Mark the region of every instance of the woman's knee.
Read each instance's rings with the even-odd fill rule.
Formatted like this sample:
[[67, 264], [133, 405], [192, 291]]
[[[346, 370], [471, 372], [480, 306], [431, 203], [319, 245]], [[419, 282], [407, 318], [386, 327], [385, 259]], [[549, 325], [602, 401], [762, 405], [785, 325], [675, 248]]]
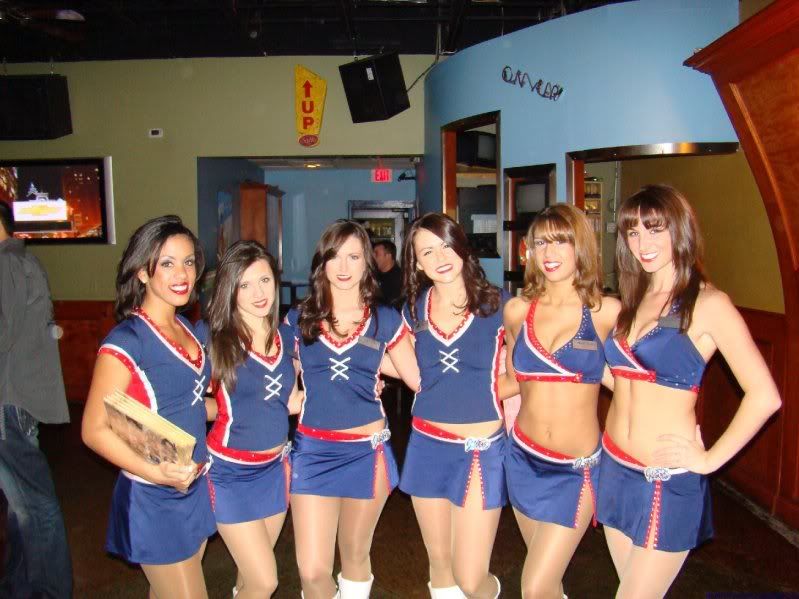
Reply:
[[488, 571], [454, 567], [453, 574], [455, 581], [465, 595], [472, 596], [478, 594], [481, 587], [485, 582], [489, 575]]
[[313, 586], [321, 583], [327, 580], [332, 580], [332, 564], [323, 564], [319, 562], [315, 562], [310, 560], [299, 560], [298, 569], [303, 586]]
[[440, 545], [426, 546], [430, 567], [434, 569], [452, 569], [452, 555], [450, 545], [438, 544]]
[[251, 596], [270, 598], [276, 591], [278, 584], [275, 578], [264, 572], [254, 576], [245, 577], [244, 580], [243, 585]]
[[340, 555], [342, 562], [347, 562], [355, 564], [359, 564], [367, 562], [370, 557], [371, 539], [362, 539], [351, 537], [340, 537], [338, 542]]

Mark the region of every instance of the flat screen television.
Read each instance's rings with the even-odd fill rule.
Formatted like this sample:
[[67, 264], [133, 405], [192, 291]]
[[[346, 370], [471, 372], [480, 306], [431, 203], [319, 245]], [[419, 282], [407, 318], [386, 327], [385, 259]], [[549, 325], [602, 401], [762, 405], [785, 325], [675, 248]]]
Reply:
[[0, 160], [0, 200], [10, 205], [14, 216], [15, 236], [34, 243], [88, 243], [115, 244], [111, 157], [46, 160]]

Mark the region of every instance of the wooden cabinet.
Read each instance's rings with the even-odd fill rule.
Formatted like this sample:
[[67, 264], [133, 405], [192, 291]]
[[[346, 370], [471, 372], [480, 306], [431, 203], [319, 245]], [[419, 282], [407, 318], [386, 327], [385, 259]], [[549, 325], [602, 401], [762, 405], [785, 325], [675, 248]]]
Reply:
[[[796, 191], [799, 180], [799, 14], [799, 4], [794, 0], [778, 0], [687, 60], [685, 65], [711, 75], [738, 136], [761, 193], [774, 237], [781, 272], [786, 315], [742, 311], [757, 343], [772, 372], [783, 399], [782, 409], [750, 446], [726, 468], [726, 476], [757, 501], [794, 527], [799, 527], [799, 375], [799, 274], [799, 195]], [[716, 420], [729, 418], [740, 394], [735, 385], [725, 394], [705, 384], [702, 413], [705, 431], [718, 434], [722, 428]], [[758, 273], [740, 273], [756, 283]]]
[[220, 257], [229, 245], [238, 240], [255, 240], [262, 244], [276, 259], [279, 269], [282, 270], [282, 200], [284, 193], [276, 186], [254, 182], [244, 182], [229, 192], [223, 192], [218, 195], [219, 233], [217, 243], [217, 253]]

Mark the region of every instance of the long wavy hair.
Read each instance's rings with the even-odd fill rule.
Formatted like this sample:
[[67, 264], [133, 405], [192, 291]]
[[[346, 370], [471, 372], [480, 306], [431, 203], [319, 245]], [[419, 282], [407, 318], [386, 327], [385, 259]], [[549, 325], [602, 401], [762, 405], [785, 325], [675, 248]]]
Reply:
[[463, 307], [464, 312], [476, 313], [483, 317], [493, 314], [499, 309], [501, 301], [499, 289], [488, 282], [484, 271], [470, 246], [463, 228], [448, 216], [440, 213], [427, 213], [413, 222], [407, 233], [403, 248], [404, 285], [411, 315], [414, 320], [418, 320], [416, 309], [417, 300], [425, 290], [433, 284], [429, 277], [419, 268], [414, 247], [414, 240], [417, 233], [422, 229], [428, 230], [448, 244], [463, 261], [462, 275], [467, 296], [466, 303]]
[[674, 188], [664, 185], [647, 185], [624, 201], [620, 207], [617, 219], [618, 231], [616, 253], [622, 309], [619, 315], [616, 330], [618, 335], [624, 337], [628, 336], [638, 308], [650, 284], [651, 275], [645, 271], [630, 250], [627, 239], [628, 232], [638, 224], [640, 219], [646, 229], [661, 228], [668, 230], [672, 244], [672, 257], [675, 274], [674, 287], [666, 303], [671, 302], [675, 307], [680, 319], [680, 330], [684, 333], [691, 325], [693, 309], [701, 287], [707, 280], [703, 263], [703, 242], [694, 211], [684, 195]]
[[159, 256], [163, 246], [170, 237], [183, 235], [188, 237], [194, 246], [196, 277], [190, 297], [184, 308], [197, 300], [197, 285], [205, 266], [202, 249], [194, 233], [184, 225], [180, 217], [173, 215], [166, 215], [149, 220], [138, 228], [131, 237], [117, 268], [116, 285], [115, 318], [119, 321], [124, 320], [142, 305], [147, 287], [138, 279], [138, 273], [144, 269], [151, 278], [155, 273]]
[[350, 237], [354, 237], [362, 244], [365, 267], [359, 286], [360, 302], [374, 312], [374, 307], [378, 293], [378, 287], [374, 274], [375, 266], [370, 239], [366, 230], [360, 223], [344, 219], [340, 219], [329, 225], [324, 231], [317, 245], [311, 262], [310, 293], [298, 306], [299, 313], [298, 322], [304, 341], [308, 343], [315, 341], [322, 332], [322, 323], [326, 322], [330, 330], [339, 334], [336, 320], [333, 315], [333, 301], [330, 285], [325, 272], [326, 263], [337, 255], [340, 248]]
[[[213, 379], [224, 383], [225, 387], [231, 391], [236, 387], [236, 368], [244, 363], [250, 348], [267, 355], [272, 347], [279, 323], [280, 285], [277, 263], [260, 243], [253, 241], [238, 241], [230, 246], [218, 264], [213, 291], [208, 307], [208, 324], [210, 331], [209, 355], [211, 360]], [[253, 264], [260, 260], [266, 261], [271, 271], [274, 288], [274, 299], [268, 319], [269, 327], [265, 347], [252, 348], [252, 334], [240, 314], [237, 302], [239, 287], [244, 272]]]
[[529, 253], [524, 275], [524, 287], [521, 295], [531, 301], [544, 293], [547, 279], [535, 260], [535, 238], [543, 239], [547, 242], [569, 243], [574, 249], [576, 268], [573, 284], [583, 304], [592, 309], [601, 305], [601, 274], [600, 259], [596, 240], [592, 227], [583, 211], [571, 205], [557, 204], [548, 207], [538, 214], [528, 229], [525, 239]]

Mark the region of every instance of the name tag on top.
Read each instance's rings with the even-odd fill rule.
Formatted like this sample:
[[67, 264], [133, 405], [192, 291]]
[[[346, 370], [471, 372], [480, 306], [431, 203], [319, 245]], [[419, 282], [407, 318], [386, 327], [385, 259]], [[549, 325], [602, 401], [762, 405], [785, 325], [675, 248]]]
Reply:
[[679, 329], [681, 324], [681, 317], [677, 314], [668, 314], [668, 315], [660, 317], [658, 321], [658, 326], [662, 328], [668, 328]]
[[419, 321], [414, 325], [413, 329], [413, 333], [415, 334], [428, 330], [429, 326], [428, 321], [424, 320], [420, 321]]
[[596, 340], [574, 339], [572, 343], [574, 349], [579, 350], [593, 351], [597, 351], [598, 348]]
[[371, 349], [379, 351], [381, 347], [381, 343], [377, 340], [373, 338], [364, 336], [359, 336], [357, 343], [365, 346]]

